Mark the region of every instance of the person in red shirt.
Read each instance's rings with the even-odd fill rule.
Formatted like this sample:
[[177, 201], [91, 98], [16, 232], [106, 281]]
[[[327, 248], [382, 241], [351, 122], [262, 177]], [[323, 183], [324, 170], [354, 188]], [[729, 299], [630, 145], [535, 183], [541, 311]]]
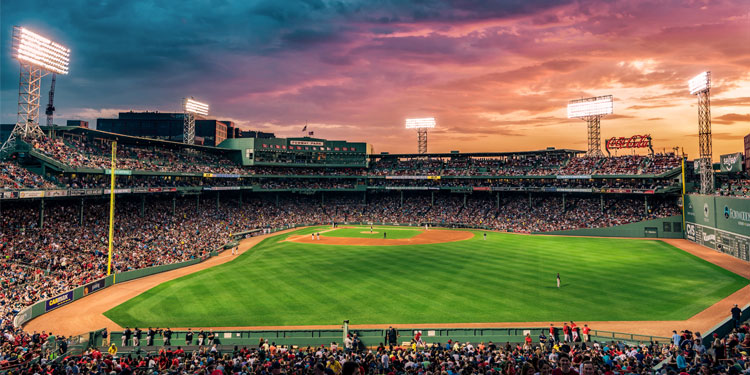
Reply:
[[563, 329], [564, 337], [564, 342], [570, 342], [571, 338], [570, 332], [570, 328], [567, 323], [568, 322], [565, 322], [562, 329]]
[[418, 347], [419, 346], [424, 346], [424, 342], [421, 340], [422, 332], [423, 331], [417, 331], [415, 335], [414, 339]]
[[583, 334], [583, 338], [585, 342], [590, 342], [590, 329], [587, 324], [584, 324], [584, 326], [582, 330]]
[[578, 327], [577, 326], [573, 321], [570, 321], [571, 324], [570, 329], [571, 327], [572, 337], [572, 342], [577, 342], [579, 339]]
[[564, 353], [560, 353], [558, 361], [559, 366], [552, 371], [552, 375], [578, 375], [577, 371], [571, 367], [571, 361], [568, 355]]

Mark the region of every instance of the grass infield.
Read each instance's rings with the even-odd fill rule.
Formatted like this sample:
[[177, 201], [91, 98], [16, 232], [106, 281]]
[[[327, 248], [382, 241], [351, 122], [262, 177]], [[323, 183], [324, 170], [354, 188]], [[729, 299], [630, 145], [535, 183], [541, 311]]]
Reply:
[[[106, 312], [106, 316], [123, 326], [196, 327], [340, 324], [345, 318], [356, 324], [437, 323], [465, 323], [529, 321], [685, 320], [746, 285], [748, 280], [660, 241], [515, 235], [491, 232], [484, 241], [479, 230], [471, 240], [440, 244], [392, 246], [358, 246], [312, 245], [281, 241], [290, 235], [307, 234], [328, 229], [320, 226], [269, 238], [230, 262], [164, 283]], [[561, 274], [562, 288], [555, 287], [555, 274]]]

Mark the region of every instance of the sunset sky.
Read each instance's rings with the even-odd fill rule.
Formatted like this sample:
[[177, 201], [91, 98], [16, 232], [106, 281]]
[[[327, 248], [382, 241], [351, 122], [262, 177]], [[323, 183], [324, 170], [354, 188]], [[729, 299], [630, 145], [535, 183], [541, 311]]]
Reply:
[[[697, 156], [697, 99], [689, 94], [686, 81], [706, 69], [714, 76], [711, 92], [714, 155], [742, 151], [742, 137], [750, 132], [750, 4], [747, 0], [721, 1], [577, 1], [386, 0], [156, 1], [75, 1], [3, 0], [1, 6], [0, 113], [2, 123], [15, 123], [18, 91], [18, 64], [11, 56], [11, 26], [19, 24], [72, 48], [70, 75], [58, 78], [56, 96], [57, 124], [69, 119], [94, 120], [128, 110], [179, 111], [184, 95], [208, 102], [216, 119], [232, 120], [243, 128], [275, 132], [277, 136], [300, 136], [305, 121], [319, 138], [371, 142], [377, 152], [416, 152], [416, 133], [404, 128], [404, 118], [435, 116], [439, 127], [429, 133], [429, 152], [461, 151], [466, 152], [532, 150], [547, 147], [586, 149], [586, 129], [584, 121], [566, 119], [567, 100], [612, 93], [616, 113], [602, 120], [602, 138], [651, 133], [656, 151], [682, 146], [691, 159]], [[48, 78], [42, 87], [42, 113], [47, 102]]]

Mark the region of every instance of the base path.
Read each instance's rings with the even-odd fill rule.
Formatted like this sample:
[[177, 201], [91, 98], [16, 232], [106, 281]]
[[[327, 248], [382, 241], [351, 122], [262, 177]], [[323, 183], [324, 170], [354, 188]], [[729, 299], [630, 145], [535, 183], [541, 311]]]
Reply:
[[[410, 238], [400, 239], [366, 238], [340, 237], [333, 237], [325, 236], [325, 231], [322, 231], [319, 240], [313, 240], [310, 235], [291, 236], [287, 241], [303, 243], [335, 245], [379, 246], [411, 245], [422, 244], [431, 244], [461, 241], [470, 239], [474, 237], [473, 233], [467, 231], [453, 230], [429, 229], [431, 230], [423, 230], [418, 234]], [[340, 227], [343, 228], [352, 228], [350, 227]], [[370, 233], [365, 231], [364, 233]]]
[[[121, 327], [103, 315], [104, 312], [164, 282], [230, 261], [234, 258], [228, 250], [199, 264], [130, 281], [110, 287], [45, 314], [27, 323], [24, 329], [30, 332], [45, 330], [60, 335], [79, 335], [105, 327], [110, 331], [121, 331]], [[592, 329], [654, 336], [671, 337], [671, 331], [687, 329], [696, 332], [705, 332], [729, 316], [729, 311], [734, 304], [744, 304], [750, 301], [750, 284], [685, 321], [577, 321], [578, 325], [588, 324]], [[750, 278], [750, 263], [685, 240], [670, 240], [663, 241], [692, 254], [747, 278]], [[478, 323], [396, 324], [375, 324], [349, 325], [353, 329], [365, 329], [370, 328], [385, 329], [391, 326], [398, 328], [470, 328], [521, 327], [525, 328], [540, 327], [549, 327], [550, 321], [542, 322]], [[341, 325], [318, 325], [316, 326], [256, 326], [234, 327], [190, 327], [194, 329], [239, 330], [314, 329], [340, 329]], [[242, 240], [240, 244], [240, 253], [245, 252], [266, 237], [290, 231], [286, 231]], [[471, 238], [471, 232], [432, 229], [423, 234], [443, 233], [447, 236], [454, 236], [461, 233], [468, 237], [459, 239], [452, 237], [454, 241]], [[371, 240], [384, 241], [380, 239], [370, 239], [340, 238], [361, 245]], [[337, 238], [321, 236], [321, 240], [311, 241], [306, 235], [307, 241], [296, 242], [326, 243]], [[562, 322], [553, 322], [559, 327]], [[388, 241], [409, 241], [393, 239]], [[405, 242], [411, 244], [416, 242]]]

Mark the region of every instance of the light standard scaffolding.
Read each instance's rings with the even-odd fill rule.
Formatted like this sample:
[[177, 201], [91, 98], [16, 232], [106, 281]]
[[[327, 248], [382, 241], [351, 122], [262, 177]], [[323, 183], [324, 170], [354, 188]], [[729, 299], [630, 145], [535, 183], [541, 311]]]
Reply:
[[13, 49], [14, 57], [20, 62], [19, 95], [18, 100], [17, 121], [10, 135], [0, 149], [0, 157], [4, 157], [14, 151], [18, 139], [36, 139], [46, 137], [39, 126], [39, 114], [41, 78], [50, 73], [61, 74], [68, 74], [68, 70], [70, 50], [65, 47], [22, 27], [14, 26], [13, 31]]
[[568, 114], [568, 118], [580, 118], [587, 122], [588, 134], [588, 143], [587, 156], [594, 157], [602, 157], [601, 145], [600, 122], [602, 117], [613, 113], [613, 99], [612, 95], [608, 95], [574, 100], [570, 101], [567, 108]]
[[427, 131], [431, 128], [435, 128], [436, 124], [436, 121], [434, 117], [428, 118], [418, 118], [406, 119], [406, 129], [416, 129], [418, 137], [418, 154], [427, 154]]
[[700, 161], [699, 160], [700, 186], [700, 194], [711, 194], [714, 190], [714, 175], [712, 159], [712, 139], [711, 124], [710, 101], [710, 96], [711, 76], [709, 70], [699, 74], [689, 81], [689, 86], [690, 94], [698, 96], [698, 116], [699, 134], [698, 132]]
[[184, 118], [183, 127], [183, 143], [193, 145], [195, 136], [195, 119], [196, 115], [201, 116], [208, 116], [209, 105], [195, 100], [192, 98], [185, 98], [183, 101]]

